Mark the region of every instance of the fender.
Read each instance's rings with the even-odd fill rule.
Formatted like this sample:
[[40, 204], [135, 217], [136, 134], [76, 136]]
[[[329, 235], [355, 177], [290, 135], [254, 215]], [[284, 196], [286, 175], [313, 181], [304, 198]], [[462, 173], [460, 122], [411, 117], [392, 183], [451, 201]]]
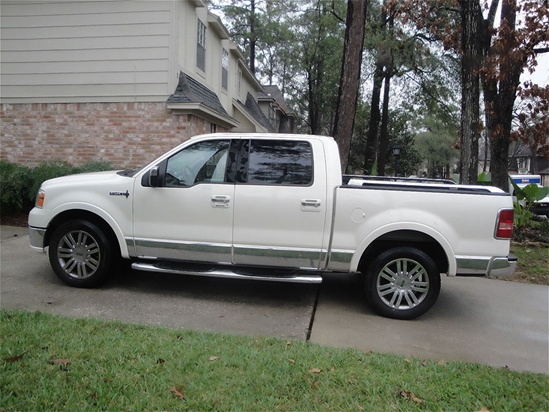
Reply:
[[121, 228], [114, 218], [109, 213], [93, 204], [80, 202], [73, 202], [71, 203], [66, 203], [58, 206], [51, 210], [51, 216], [53, 216], [50, 222], [54, 220], [59, 215], [63, 213], [78, 210], [83, 210], [95, 214], [104, 220], [112, 229], [117, 239], [120, 248], [121, 256], [124, 258], [130, 258], [129, 253], [124, 234]]
[[446, 254], [449, 265], [447, 276], [455, 276], [457, 272], [457, 265], [454, 252], [446, 238], [439, 232], [426, 225], [413, 222], [398, 222], [385, 225], [371, 232], [358, 246], [351, 260], [350, 272], [356, 272], [362, 256], [366, 250], [375, 240], [388, 233], [402, 230], [406, 230], [419, 232], [428, 235], [437, 241], [441, 246]]

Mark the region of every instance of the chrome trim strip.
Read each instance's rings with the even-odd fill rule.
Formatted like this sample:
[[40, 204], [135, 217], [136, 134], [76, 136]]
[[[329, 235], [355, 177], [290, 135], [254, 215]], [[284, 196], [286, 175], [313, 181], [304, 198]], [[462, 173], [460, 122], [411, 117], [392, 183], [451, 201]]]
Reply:
[[468, 256], [458, 257], [456, 255], [457, 271], [457, 275], [482, 275], [486, 274], [490, 262], [490, 258], [486, 257], [466, 257]]
[[331, 251], [331, 256], [330, 258], [331, 262], [339, 263], [343, 263], [350, 264], [352, 259], [355, 252], [351, 250], [343, 250], [335, 249]]
[[506, 257], [497, 257], [493, 258], [487, 274], [488, 276], [499, 277], [504, 277], [513, 275], [515, 271], [517, 263], [517, 259], [514, 255], [510, 255]]
[[248, 274], [239, 273], [229, 269], [207, 269], [199, 270], [195, 268], [190, 269], [170, 267], [163, 267], [159, 264], [136, 262], [132, 264], [132, 268], [136, 270], [149, 271], [159, 273], [182, 274], [189, 275], [236, 279], [246, 279], [267, 281], [284, 282], [296, 283], [317, 284], [322, 282], [322, 278], [317, 275], [302, 275], [280, 276], [255, 276]]
[[46, 231], [46, 229], [42, 228], [38, 228], [29, 226], [28, 228], [29, 232], [29, 239], [31, 248], [38, 250], [43, 251], [44, 247], [44, 243]]
[[169, 259], [213, 262], [232, 263], [232, 248], [230, 244], [189, 242], [180, 241], [160, 240], [143, 239], [135, 238], [135, 253], [137, 257], [153, 257]]
[[489, 258], [485, 257], [456, 257], [457, 267], [457, 275], [491, 276], [496, 277], [511, 276], [514, 272], [516, 268], [517, 258], [512, 255], [504, 257], [493, 257]]
[[318, 249], [304, 249], [285, 247], [254, 246], [252, 245], [234, 245], [233, 249], [234, 257], [234, 263], [238, 264], [267, 266], [280, 267], [288, 267], [306, 269], [319, 269], [320, 261], [322, 254], [322, 250]]
[[135, 257], [136, 255], [135, 243], [133, 238], [126, 237], [125, 240], [126, 245], [128, 250], [128, 253], [130, 257]]

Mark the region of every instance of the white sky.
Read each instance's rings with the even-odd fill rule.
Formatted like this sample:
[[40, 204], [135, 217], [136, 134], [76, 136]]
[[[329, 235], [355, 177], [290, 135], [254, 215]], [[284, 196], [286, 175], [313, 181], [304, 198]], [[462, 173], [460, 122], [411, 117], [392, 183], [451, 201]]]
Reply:
[[527, 71], [521, 75], [521, 82], [528, 80], [532, 80], [533, 84], [537, 84], [540, 86], [545, 86], [549, 85], [549, 53], [546, 53], [537, 55], [537, 59], [538, 65], [536, 66], [536, 70], [532, 75]]

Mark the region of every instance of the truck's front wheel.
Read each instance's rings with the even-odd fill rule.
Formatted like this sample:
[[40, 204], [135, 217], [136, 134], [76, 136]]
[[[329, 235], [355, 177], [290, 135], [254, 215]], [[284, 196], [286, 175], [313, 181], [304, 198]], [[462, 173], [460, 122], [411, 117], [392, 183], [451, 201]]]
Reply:
[[413, 319], [427, 312], [437, 300], [440, 290], [440, 274], [436, 265], [430, 257], [422, 251], [411, 247], [395, 247], [380, 254], [371, 264], [366, 272], [365, 283], [366, 297], [373, 309], [382, 316], [399, 319]]
[[52, 234], [49, 244], [49, 257], [51, 265], [55, 273], [62, 281], [71, 286], [87, 288], [99, 286], [106, 280], [113, 261], [113, 250], [108, 238], [98, 226], [86, 220], [71, 220], [58, 226]]

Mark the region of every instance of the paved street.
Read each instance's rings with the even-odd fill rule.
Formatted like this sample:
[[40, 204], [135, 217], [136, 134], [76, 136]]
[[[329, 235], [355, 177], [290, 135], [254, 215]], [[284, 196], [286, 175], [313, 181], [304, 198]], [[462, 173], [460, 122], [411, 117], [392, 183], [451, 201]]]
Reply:
[[90, 290], [71, 288], [60, 282], [51, 269], [46, 255], [32, 251], [28, 245], [28, 237], [24, 228], [1, 227], [1, 279], [1, 308], [33, 310], [73, 317], [90, 317], [172, 327], [261, 336], [274, 336], [292, 339], [307, 340], [328, 346], [351, 347], [365, 351], [387, 352], [432, 359], [470, 361], [519, 370], [527, 370], [549, 374], [549, 287], [475, 278], [443, 278], [441, 295], [437, 303], [425, 316], [413, 321], [400, 321], [378, 317], [364, 304], [360, 285], [354, 276], [328, 275], [322, 285], [303, 285], [151, 274], [129, 270], [122, 271], [103, 288]]

